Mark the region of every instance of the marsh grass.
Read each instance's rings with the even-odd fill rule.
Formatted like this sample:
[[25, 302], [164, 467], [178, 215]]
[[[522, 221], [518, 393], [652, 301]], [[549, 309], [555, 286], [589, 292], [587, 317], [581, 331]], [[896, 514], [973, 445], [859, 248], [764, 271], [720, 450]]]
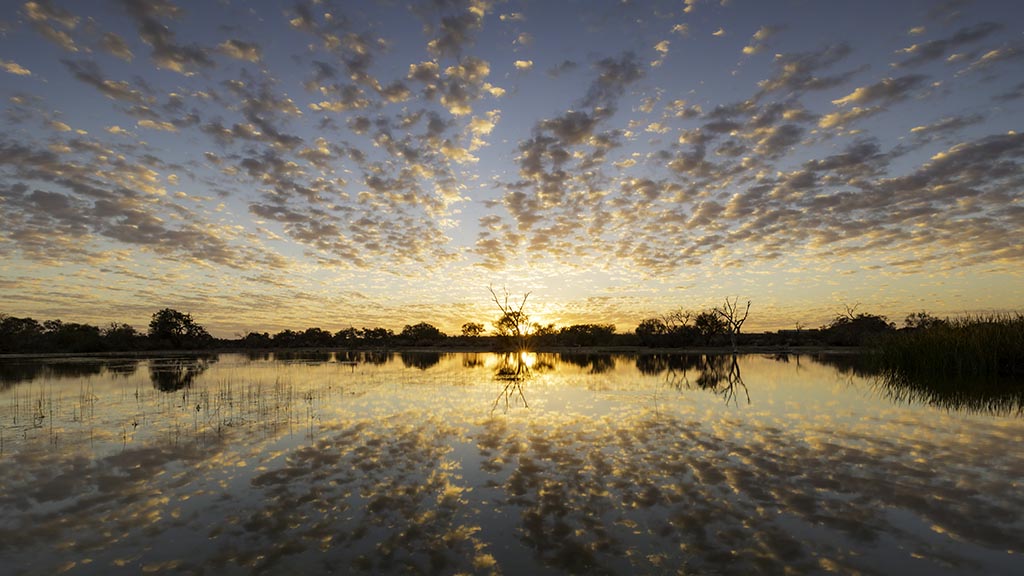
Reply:
[[963, 317], [936, 322], [927, 327], [903, 330], [880, 337], [876, 342], [877, 359], [884, 370], [905, 378], [925, 378], [948, 381], [964, 379], [965, 382], [990, 381], [1011, 381], [1024, 386], [1024, 315], [1003, 315]]
[[1013, 315], [964, 317], [934, 322], [925, 327], [903, 330], [883, 337], [876, 341], [875, 353], [869, 358], [878, 374], [876, 386], [889, 400], [901, 403], [921, 403], [950, 409], [1005, 415], [1024, 415], [1024, 315]]

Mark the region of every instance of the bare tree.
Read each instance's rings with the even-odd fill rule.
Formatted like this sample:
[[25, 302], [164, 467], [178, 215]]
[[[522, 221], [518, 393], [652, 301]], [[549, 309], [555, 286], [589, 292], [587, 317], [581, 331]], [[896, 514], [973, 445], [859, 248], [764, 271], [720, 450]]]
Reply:
[[522, 350], [526, 348], [531, 329], [528, 315], [523, 311], [530, 293], [524, 294], [520, 302], [510, 301], [511, 296], [506, 287], [502, 289], [502, 297], [497, 294], [493, 287], [489, 286], [488, 288], [493, 300], [500, 310], [501, 315], [495, 323], [495, 327], [499, 335], [511, 338], [517, 349]]
[[726, 325], [726, 329], [729, 334], [731, 343], [734, 351], [737, 349], [737, 340], [740, 330], [748, 315], [751, 303], [748, 299], [746, 306], [741, 315], [738, 305], [738, 296], [731, 301], [727, 297], [722, 308], [715, 308], [714, 312], [723, 320]]
[[680, 308], [662, 316], [661, 320], [665, 324], [666, 328], [669, 332], [677, 331], [687, 326], [694, 315], [693, 312]]

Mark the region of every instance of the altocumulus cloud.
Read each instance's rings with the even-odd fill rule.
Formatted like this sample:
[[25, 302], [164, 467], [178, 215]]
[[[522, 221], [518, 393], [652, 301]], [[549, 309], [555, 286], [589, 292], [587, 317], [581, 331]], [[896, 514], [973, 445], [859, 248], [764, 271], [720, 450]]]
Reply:
[[1010, 240], [1021, 229], [1022, 145], [1012, 121], [1021, 113], [1021, 42], [989, 7], [957, 12], [941, 26], [924, 12], [889, 18], [877, 7], [841, 9], [844, 17], [883, 26], [876, 44], [844, 35], [818, 6], [799, 11], [753, 9], [740, 19], [738, 6], [722, 2], [648, 3], [597, 2], [585, 15], [546, 5], [502, 6], [482, 0], [430, 0], [354, 8], [341, 3], [295, 2], [270, 10], [227, 3], [119, 0], [99, 6], [38, 0], [5, 7], [0, 20], [27, 23], [0, 38], [5, 130], [0, 142], [0, 251], [20, 261], [57, 265], [80, 257], [99, 262], [137, 251], [147, 258], [226, 272], [288, 269], [349, 279], [378, 271], [396, 278], [477, 278], [530, 266], [539, 272], [613, 274], [646, 282], [681, 275], [743, 270], [750, 264], [805, 269], [861, 259], [899, 274], [922, 269], [959, 270], [983, 261], [1019, 270], [1022, 250]]

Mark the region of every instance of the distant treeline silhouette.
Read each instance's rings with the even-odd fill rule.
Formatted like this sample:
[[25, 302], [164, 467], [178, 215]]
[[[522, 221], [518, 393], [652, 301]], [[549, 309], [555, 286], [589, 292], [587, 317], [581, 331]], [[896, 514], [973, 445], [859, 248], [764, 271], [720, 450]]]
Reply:
[[739, 328], [746, 316], [737, 303], [728, 301], [725, 307], [699, 311], [680, 310], [654, 318], [645, 319], [631, 332], [619, 333], [613, 324], [577, 324], [566, 326], [530, 324], [517, 333], [508, 329], [508, 319], [503, 316], [497, 320], [495, 333], [486, 333], [482, 323], [466, 322], [460, 334], [449, 336], [430, 323], [422, 322], [406, 326], [399, 332], [381, 327], [347, 328], [333, 332], [318, 327], [269, 333], [252, 332], [234, 339], [213, 338], [190, 314], [167, 308], [155, 312], [145, 333], [126, 323], [113, 323], [106, 327], [52, 320], [43, 321], [0, 314], [0, 353], [83, 353], [117, 351], [319, 348], [356, 349], [378, 349], [424, 347], [483, 347], [499, 350], [521, 347], [524, 342], [531, 348], [625, 347], [672, 348], [790, 346], [868, 346], [885, 341], [884, 336], [946, 330], [953, 324], [921, 312], [908, 316], [904, 327], [899, 330], [883, 316], [856, 312], [849, 307], [826, 325], [816, 329], [800, 328], [760, 333], [740, 333]]

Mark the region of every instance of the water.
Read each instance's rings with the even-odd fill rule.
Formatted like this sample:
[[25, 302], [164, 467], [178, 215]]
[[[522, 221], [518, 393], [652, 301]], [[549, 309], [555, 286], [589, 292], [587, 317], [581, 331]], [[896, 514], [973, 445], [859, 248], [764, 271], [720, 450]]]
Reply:
[[134, 358], [0, 360], [0, 562], [4, 574], [273, 573], [827, 573], [1024, 574], [1024, 450], [1024, 421], [1017, 403], [915, 402], [862, 373], [851, 358], [658, 356], [338, 353]]

